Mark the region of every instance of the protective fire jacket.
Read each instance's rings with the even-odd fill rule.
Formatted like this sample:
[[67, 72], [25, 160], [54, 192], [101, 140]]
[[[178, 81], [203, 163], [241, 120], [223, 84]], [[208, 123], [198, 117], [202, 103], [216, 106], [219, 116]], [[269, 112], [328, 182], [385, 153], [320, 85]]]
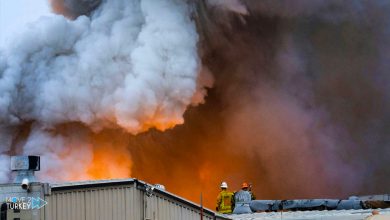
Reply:
[[233, 193], [226, 190], [222, 190], [219, 194], [217, 198], [217, 211], [224, 214], [230, 214], [232, 213], [233, 197]]

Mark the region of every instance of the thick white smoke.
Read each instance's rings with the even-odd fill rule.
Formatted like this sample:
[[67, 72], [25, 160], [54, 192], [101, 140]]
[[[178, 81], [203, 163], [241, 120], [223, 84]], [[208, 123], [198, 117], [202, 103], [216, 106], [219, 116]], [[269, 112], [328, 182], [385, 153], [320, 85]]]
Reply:
[[[188, 4], [179, 0], [105, 0], [89, 17], [81, 16], [72, 21], [59, 15], [49, 18], [42, 18], [25, 33], [17, 38], [12, 45], [0, 53], [0, 120], [1, 124], [0, 133], [4, 141], [0, 141], [0, 167], [4, 167], [5, 155], [11, 153], [26, 153], [43, 154], [48, 164], [46, 174], [53, 173], [71, 158], [74, 169], [68, 167], [69, 172], [79, 169], [78, 160], [85, 165], [91, 162], [91, 146], [82, 134], [72, 134], [65, 139], [62, 133], [57, 131], [59, 125], [71, 123], [80, 123], [94, 131], [99, 131], [104, 128], [120, 128], [130, 133], [135, 134], [154, 128], [165, 130], [183, 122], [183, 115], [188, 105], [196, 105], [203, 101], [204, 86], [210, 86], [211, 81], [199, 74], [201, 70], [197, 50], [198, 37], [194, 23], [190, 18]], [[24, 138], [25, 146], [20, 146], [17, 134], [8, 131], [31, 122], [31, 132]], [[7, 172], [0, 168], [0, 181], [4, 181]]]

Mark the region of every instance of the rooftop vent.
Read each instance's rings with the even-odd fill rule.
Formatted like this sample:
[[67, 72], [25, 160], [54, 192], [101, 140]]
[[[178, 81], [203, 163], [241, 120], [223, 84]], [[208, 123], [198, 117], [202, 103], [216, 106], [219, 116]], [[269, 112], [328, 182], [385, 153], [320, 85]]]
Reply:
[[38, 156], [12, 156], [11, 159], [11, 169], [15, 174], [14, 183], [18, 183], [29, 182], [29, 183], [36, 182], [36, 179], [33, 172], [41, 170], [40, 169], [40, 157]]

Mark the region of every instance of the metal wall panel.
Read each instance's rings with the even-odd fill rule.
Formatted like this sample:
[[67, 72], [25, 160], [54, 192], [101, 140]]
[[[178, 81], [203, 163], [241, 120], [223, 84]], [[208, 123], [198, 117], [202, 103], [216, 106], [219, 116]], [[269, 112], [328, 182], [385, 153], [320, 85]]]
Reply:
[[45, 219], [49, 220], [64, 219], [85, 220], [85, 215], [86, 211], [85, 204], [84, 199], [85, 201], [85, 196], [84, 192], [80, 191], [72, 191], [68, 192], [55, 193], [45, 199], [49, 204], [44, 208], [45, 215]]
[[[200, 208], [195, 204], [175, 196], [172, 194], [159, 191], [154, 191], [151, 195], [147, 196], [141, 183], [134, 182], [124, 185], [100, 185], [76, 186], [72, 185], [72, 188], [53, 188], [51, 196], [45, 196], [49, 204], [44, 208], [45, 220], [200, 220]], [[203, 220], [215, 220], [214, 213], [205, 210]], [[216, 219], [222, 219], [217, 217]]]
[[130, 186], [122, 186], [120, 187], [110, 187], [92, 188], [52, 192], [52, 195], [46, 197], [48, 204], [45, 208], [45, 220], [129, 220], [142, 219], [140, 211], [142, 209], [139, 198], [140, 198], [138, 190]]
[[[158, 193], [153, 193], [151, 197], [145, 196], [146, 215], [144, 219], [151, 220], [200, 220], [200, 208], [196, 208], [190, 205], [181, 202], [173, 198], [168, 197]], [[203, 220], [213, 220], [214, 216], [210, 214], [205, 212]]]

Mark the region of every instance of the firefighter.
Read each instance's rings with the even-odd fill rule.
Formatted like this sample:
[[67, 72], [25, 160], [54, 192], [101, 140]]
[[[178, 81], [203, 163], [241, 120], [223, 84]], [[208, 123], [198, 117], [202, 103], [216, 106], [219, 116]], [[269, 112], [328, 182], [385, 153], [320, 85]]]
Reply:
[[244, 182], [240, 191], [239, 191], [234, 195], [235, 207], [233, 213], [234, 214], [239, 214], [252, 213], [251, 209], [250, 208], [250, 203], [252, 199], [252, 195], [251, 194], [248, 190], [249, 188], [249, 184], [245, 182]]
[[219, 213], [226, 214], [231, 214], [233, 209], [232, 205], [234, 204], [233, 201], [233, 193], [227, 190], [228, 186], [226, 182], [222, 182], [220, 186], [221, 190], [217, 198], [217, 202], [216, 209]]

